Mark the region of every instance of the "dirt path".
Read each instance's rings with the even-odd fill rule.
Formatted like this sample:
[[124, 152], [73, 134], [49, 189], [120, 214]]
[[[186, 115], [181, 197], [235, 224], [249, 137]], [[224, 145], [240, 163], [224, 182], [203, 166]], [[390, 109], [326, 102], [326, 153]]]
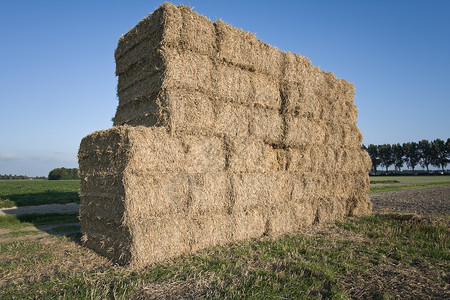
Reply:
[[13, 215], [36, 214], [58, 213], [61, 214], [73, 214], [78, 213], [79, 209], [79, 204], [75, 203], [68, 203], [66, 204], [52, 204], [33, 206], [27, 206], [8, 208], [4, 208], [0, 210], [0, 216], [3, 215], [13, 214]]
[[413, 213], [421, 215], [429, 215], [433, 214], [442, 215], [450, 215], [450, 186], [441, 186], [443, 187], [423, 188], [397, 191], [393, 191], [370, 194], [373, 205], [373, 209], [374, 213], [383, 213], [402, 212]]

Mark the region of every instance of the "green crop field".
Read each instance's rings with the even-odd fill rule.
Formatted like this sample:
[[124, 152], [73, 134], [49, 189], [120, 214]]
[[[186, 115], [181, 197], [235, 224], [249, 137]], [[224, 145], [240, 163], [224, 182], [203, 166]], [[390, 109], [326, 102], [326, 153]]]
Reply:
[[371, 186], [370, 191], [372, 193], [388, 191], [399, 190], [403, 190], [419, 188], [434, 187], [441, 186], [450, 185], [450, 176], [446, 175], [441, 175], [439, 176], [371, 176], [370, 179]]
[[51, 181], [47, 180], [0, 180], [0, 208], [18, 206], [49, 204], [61, 204], [75, 202], [79, 203], [78, 191], [80, 184], [80, 180], [55, 180]]

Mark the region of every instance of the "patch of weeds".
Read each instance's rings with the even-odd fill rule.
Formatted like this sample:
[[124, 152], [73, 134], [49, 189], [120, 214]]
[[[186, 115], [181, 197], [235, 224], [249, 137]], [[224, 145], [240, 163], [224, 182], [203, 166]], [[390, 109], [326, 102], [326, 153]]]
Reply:
[[396, 186], [387, 186], [371, 187], [370, 189], [370, 193], [386, 192], [388, 191], [405, 190], [421, 188], [436, 187], [450, 185], [450, 182], [446, 181], [448, 182], [438, 182], [422, 184], [411, 185], [407, 185], [403, 186], [404, 185]]
[[9, 208], [17, 206], [15, 202], [10, 200], [11, 199], [1, 199], [0, 197], [0, 208]]

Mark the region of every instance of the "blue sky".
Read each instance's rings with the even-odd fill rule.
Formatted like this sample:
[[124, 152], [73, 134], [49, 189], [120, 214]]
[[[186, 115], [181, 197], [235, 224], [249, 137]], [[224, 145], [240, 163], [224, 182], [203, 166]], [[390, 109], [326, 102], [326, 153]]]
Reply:
[[[219, 18], [235, 26], [254, 33], [263, 41], [285, 51], [289, 51], [309, 57], [313, 64], [355, 84], [356, 90], [355, 102], [359, 110], [358, 125], [364, 136], [364, 144], [400, 143], [425, 139], [448, 139], [450, 126], [450, 1], [405, 1], [221, 1], [190, 1], [172, 1], [172, 3], [190, 5], [198, 12], [214, 21]], [[0, 49], [0, 101], [1, 105], [0, 132], [0, 174], [47, 175], [51, 169], [59, 167], [77, 167], [77, 152], [81, 138], [96, 130], [110, 128], [117, 104], [114, 53], [119, 38], [164, 1], [44, 1], [0, 0], [0, 31], [2, 39]]]

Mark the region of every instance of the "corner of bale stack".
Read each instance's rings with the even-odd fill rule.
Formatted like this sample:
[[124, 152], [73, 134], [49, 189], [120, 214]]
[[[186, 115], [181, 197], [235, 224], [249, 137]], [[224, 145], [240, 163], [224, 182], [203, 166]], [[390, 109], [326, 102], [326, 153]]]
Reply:
[[360, 149], [362, 136], [356, 125], [357, 110], [354, 104], [354, 85], [312, 65], [309, 59], [300, 55], [281, 51], [257, 39], [255, 35], [220, 21], [213, 22], [185, 7], [166, 3], [142, 20], [120, 39], [115, 54], [118, 82], [117, 93], [119, 101], [112, 129], [95, 132], [82, 140], [79, 153], [81, 183], [80, 194], [80, 214], [85, 245], [118, 262], [142, 266], [208, 247], [260, 236], [277, 236], [294, 232], [302, 227], [335, 220], [350, 215], [362, 215], [371, 213], [371, 203], [368, 196], [370, 160], [366, 152]]

